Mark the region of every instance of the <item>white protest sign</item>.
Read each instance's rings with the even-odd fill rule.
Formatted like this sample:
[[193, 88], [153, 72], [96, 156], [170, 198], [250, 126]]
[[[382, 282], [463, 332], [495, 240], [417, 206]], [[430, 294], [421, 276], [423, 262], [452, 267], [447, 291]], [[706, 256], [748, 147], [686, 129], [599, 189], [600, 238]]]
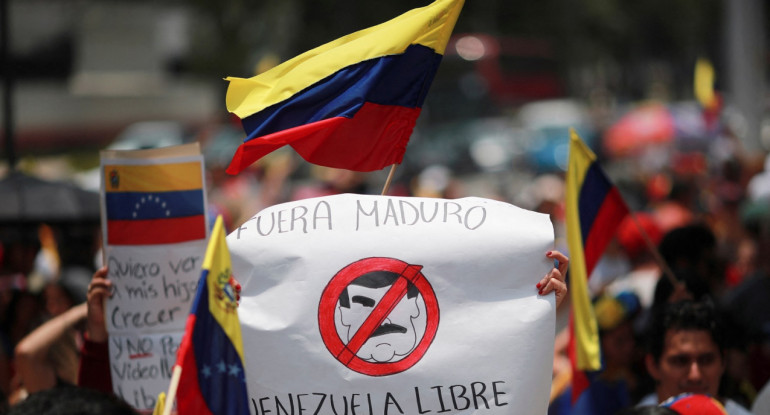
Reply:
[[159, 393], [167, 390], [176, 356], [200, 276], [208, 232], [203, 161], [197, 145], [151, 150], [102, 152], [102, 223], [104, 242], [104, 260], [109, 269], [108, 277], [113, 283], [113, 296], [106, 301], [105, 317], [109, 338], [110, 368], [114, 392], [139, 410], [152, 410]]
[[330, 414], [539, 414], [547, 411], [551, 379], [555, 316], [553, 295], [539, 297], [535, 285], [554, 265], [544, 254], [553, 247], [553, 228], [547, 216], [493, 200], [474, 198], [453, 200], [356, 195], [347, 194], [297, 201], [266, 208], [228, 235], [234, 277], [243, 285], [239, 307], [251, 414], [259, 415], [291, 413]]

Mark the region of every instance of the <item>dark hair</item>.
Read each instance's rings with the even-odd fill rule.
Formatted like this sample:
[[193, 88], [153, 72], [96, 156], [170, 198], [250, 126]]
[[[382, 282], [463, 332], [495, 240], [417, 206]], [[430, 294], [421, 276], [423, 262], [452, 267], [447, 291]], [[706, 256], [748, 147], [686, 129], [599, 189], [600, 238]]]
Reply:
[[[671, 268], [677, 279], [685, 284], [688, 291], [693, 295], [695, 300], [700, 300], [712, 295], [710, 285], [720, 278], [720, 264], [714, 253], [716, 245], [716, 237], [708, 226], [699, 223], [695, 223], [672, 229], [664, 235], [658, 246], [659, 251], [664, 260]], [[656, 307], [667, 302], [674, 290], [674, 286], [668, 278], [660, 278], [655, 286], [653, 305]]]
[[627, 408], [615, 413], [615, 415], [679, 415], [679, 412], [669, 408], [651, 405], [647, 406], [642, 406]]
[[[388, 271], [373, 271], [364, 274], [354, 279], [349, 285], [357, 285], [369, 288], [380, 288], [392, 285], [400, 276], [399, 274]], [[341, 293], [339, 299], [341, 307], [348, 308], [350, 307], [350, 301], [347, 289], [346, 287]], [[412, 299], [418, 295], [418, 288], [410, 281], [408, 282], [407, 297]]]
[[127, 403], [116, 396], [91, 389], [72, 386], [60, 386], [31, 394], [23, 401], [11, 407], [7, 415], [100, 415], [104, 414], [115, 415], [138, 415], [138, 412]]
[[716, 309], [712, 302], [708, 301], [698, 302], [688, 300], [670, 304], [660, 308], [653, 317], [648, 336], [648, 351], [657, 362], [663, 353], [666, 334], [670, 330], [702, 330], [708, 332], [722, 354], [725, 347], [725, 341], [723, 333], [723, 327]]

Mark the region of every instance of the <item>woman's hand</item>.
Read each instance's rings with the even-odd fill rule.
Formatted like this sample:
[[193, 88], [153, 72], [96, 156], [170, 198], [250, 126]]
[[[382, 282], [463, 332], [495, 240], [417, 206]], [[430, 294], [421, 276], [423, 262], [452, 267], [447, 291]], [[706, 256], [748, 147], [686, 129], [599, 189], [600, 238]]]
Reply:
[[536, 284], [536, 287], [540, 295], [546, 295], [552, 292], [555, 292], [556, 298], [556, 307], [558, 308], [562, 303], [566, 297], [567, 293], [567, 287], [565, 281], [565, 276], [568, 269], [569, 258], [560, 252], [554, 250], [546, 253], [547, 258], [555, 260], [557, 263], [555, 267], [551, 269], [547, 275]]
[[107, 341], [108, 337], [106, 326], [104, 304], [106, 299], [112, 295], [112, 282], [107, 279], [108, 271], [107, 267], [103, 267], [95, 272], [88, 287], [87, 296], [87, 331], [89, 340], [96, 342], [103, 342]]

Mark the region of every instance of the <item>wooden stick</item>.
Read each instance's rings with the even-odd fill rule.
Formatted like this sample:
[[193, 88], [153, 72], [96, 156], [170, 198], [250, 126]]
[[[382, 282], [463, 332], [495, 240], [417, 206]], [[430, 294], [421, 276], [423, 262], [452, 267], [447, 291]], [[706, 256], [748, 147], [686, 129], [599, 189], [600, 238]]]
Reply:
[[649, 236], [640, 223], [633, 211], [629, 210], [629, 213], [643, 238], [648, 248], [653, 255], [654, 258], [671, 284], [675, 287], [681, 284], [660, 253], [657, 247], [652, 241]]
[[392, 165], [385, 184], [382, 191], [381, 195], [386, 195], [389, 189], [392, 180], [394, 175], [397, 164], [392, 164]]
[[174, 367], [170, 384], [166, 399], [163, 415], [170, 415], [173, 407], [176, 396], [178, 385], [181, 377], [182, 369], [180, 365], [175, 365]]

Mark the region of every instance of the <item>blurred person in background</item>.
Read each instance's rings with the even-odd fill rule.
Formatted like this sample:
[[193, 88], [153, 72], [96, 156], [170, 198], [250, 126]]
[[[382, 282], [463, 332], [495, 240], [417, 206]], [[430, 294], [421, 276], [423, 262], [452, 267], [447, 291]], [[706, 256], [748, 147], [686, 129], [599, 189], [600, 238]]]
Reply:
[[717, 398], [724, 406], [729, 415], [748, 415], [749, 411], [733, 400], [720, 395], [720, 382], [725, 370], [725, 348], [726, 340], [723, 326], [724, 322], [713, 304], [707, 301], [698, 302], [686, 300], [666, 305], [659, 309], [654, 316], [648, 334], [648, 349], [645, 361], [647, 371], [655, 382], [655, 391], [647, 395], [640, 401], [639, 405], [651, 405], [658, 404], [672, 397], [685, 393], [705, 394]]
[[[80, 346], [82, 342], [83, 323], [86, 315], [86, 291], [91, 275], [96, 247], [96, 232], [93, 226], [71, 225], [57, 229], [57, 241], [51, 245], [51, 238], [40, 238], [57, 251], [52, 254], [57, 258], [56, 275], [44, 279], [40, 293], [41, 307], [41, 319], [37, 322], [38, 326], [15, 345], [13, 359], [14, 373], [12, 379], [13, 401], [22, 400], [29, 394], [61, 385], [75, 385], [77, 378]], [[41, 236], [49, 234], [41, 232]]]
[[14, 349], [17, 343], [32, 330], [41, 313], [41, 309], [35, 295], [28, 290], [28, 278], [34, 267], [36, 257], [40, 249], [37, 228], [31, 225], [16, 224], [0, 226], [0, 245], [2, 249], [0, 257], [0, 349], [0, 376], [0, 391], [3, 396], [3, 402], [9, 400], [14, 389], [11, 382], [14, 375], [13, 359]]
[[44, 306], [48, 320], [36, 328], [16, 345], [14, 355], [14, 400], [20, 400], [29, 394], [64, 384], [75, 385], [77, 378], [80, 346], [82, 342], [82, 324], [86, 316], [86, 308], [85, 304], [88, 279], [84, 279], [82, 273], [64, 268], [62, 274], [45, 286], [43, 290]]
[[695, 223], [671, 229], [664, 234], [658, 246], [659, 251], [663, 259], [670, 268], [677, 280], [683, 283], [683, 286], [674, 286], [669, 278], [660, 278], [655, 287], [652, 309], [654, 310], [671, 302], [687, 299], [701, 300], [708, 299], [715, 301], [720, 293], [724, 278], [725, 261], [717, 256], [716, 247], [716, 239], [713, 232], [706, 224]]
[[[662, 230], [650, 214], [643, 212], [635, 212], [635, 217], [626, 216], [619, 226], [617, 231], [616, 240], [626, 258], [628, 259], [631, 269], [608, 284], [604, 289], [607, 293], [614, 294], [625, 292], [633, 292], [639, 300], [642, 309], [648, 309], [652, 304], [655, 287], [660, 277], [661, 270], [660, 265], [656, 262], [652, 249], [659, 243], [663, 235]], [[653, 248], [647, 245], [646, 238], [653, 244]]]
[[655, 405], [647, 405], [645, 406], [641, 406], [628, 408], [620, 411], [613, 415], [681, 415], [676, 411], [670, 408], [663, 407]]
[[636, 342], [633, 323], [640, 310], [639, 298], [629, 291], [616, 295], [602, 295], [594, 301], [594, 309], [599, 330], [602, 367], [601, 372], [588, 374], [590, 384], [580, 395], [574, 404], [570, 404], [572, 392], [571, 388], [566, 388], [549, 409], [549, 415], [612, 415], [625, 408], [633, 406], [638, 379], [638, 375], [634, 366], [637, 359]]
[[114, 395], [88, 389], [69, 386], [41, 391], [31, 395], [24, 401], [10, 408], [8, 415], [138, 415], [137, 411], [124, 401]]
[[746, 274], [738, 285], [730, 289], [721, 299], [721, 303], [735, 327], [736, 332], [742, 334], [745, 341], [746, 364], [747, 378], [755, 391], [762, 389], [770, 380], [770, 195], [766, 198], [746, 201], [743, 206], [742, 219], [752, 246], [750, 264], [747, 268], [752, 271]]

